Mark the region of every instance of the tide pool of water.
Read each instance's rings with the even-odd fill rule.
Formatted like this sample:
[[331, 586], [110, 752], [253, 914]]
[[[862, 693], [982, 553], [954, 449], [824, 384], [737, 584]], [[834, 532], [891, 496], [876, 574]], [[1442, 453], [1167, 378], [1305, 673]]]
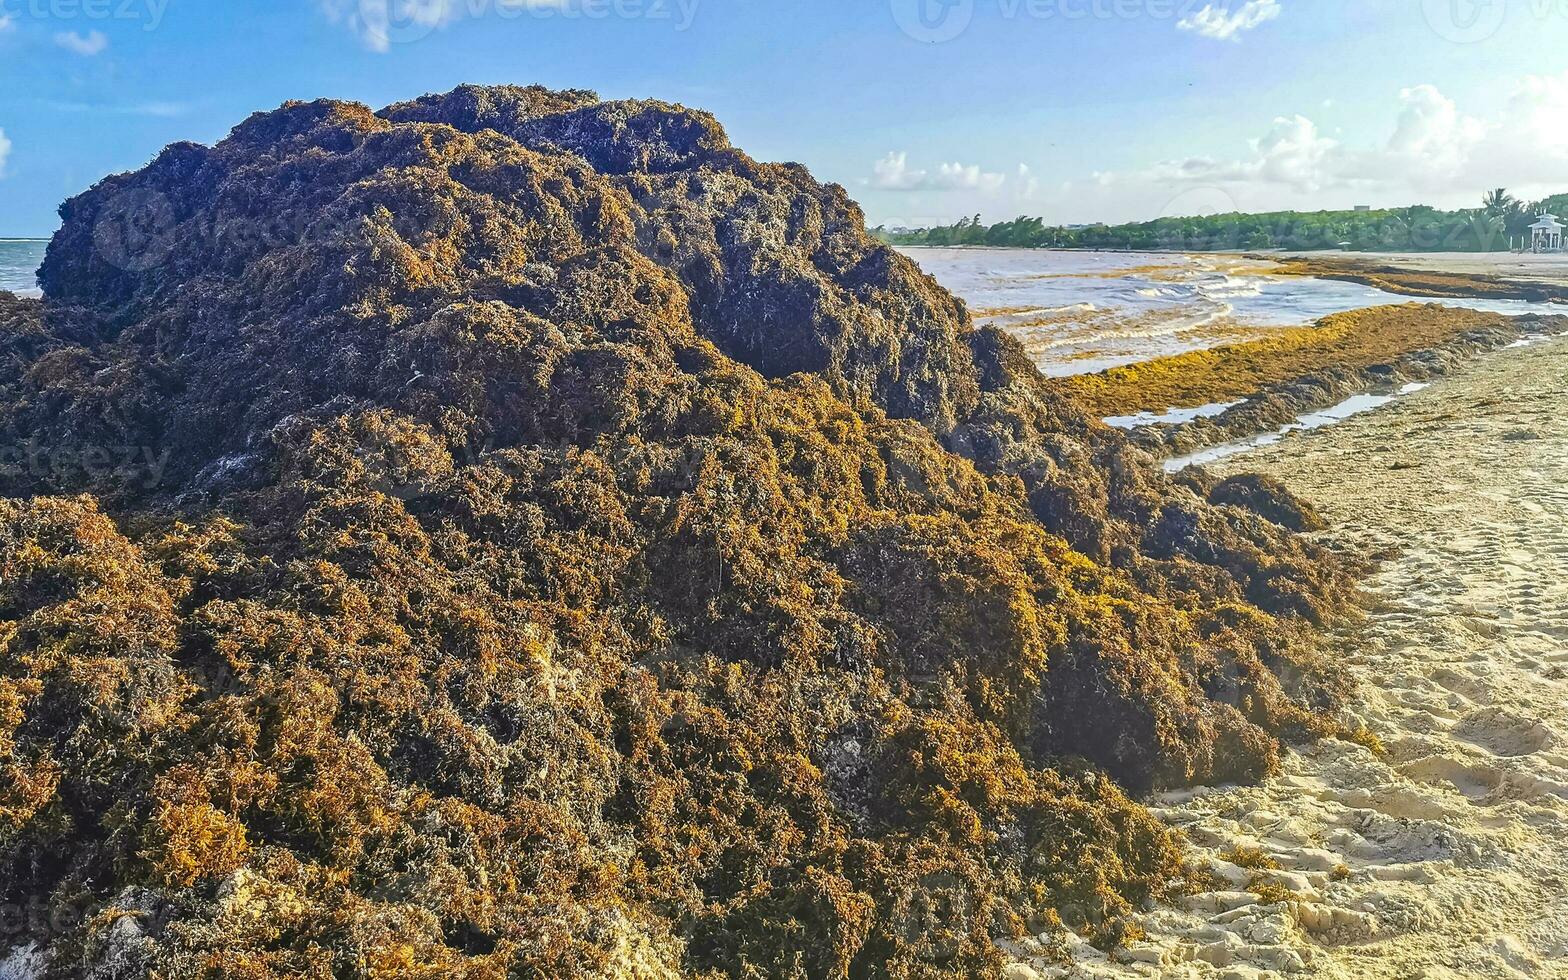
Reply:
[[38, 295], [36, 273], [43, 260], [47, 241], [41, 240], [0, 238], [0, 290], [14, 292], [24, 295]]
[[1175, 426], [1205, 418], [1217, 418], [1233, 407], [1240, 405], [1242, 401], [1232, 401], [1187, 408], [1173, 407], [1162, 413], [1144, 412], [1128, 416], [1109, 417], [1103, 420], [1111, 426], [1130, 430], [1149, 426], [1160, 425]]
[[1031, 250], [913, 248], [902, 250], [940, 283], [965, 300], [978, 323], [998, 325], [1023, 341], [1046, 376], [1070, 376], [1216, 346], [1264, 328], [1306, 325], [1330, 314], [1377, 305], [1423, 302], [1515, 315], [1532, 312], [1563, 313], [1565, 307], [1521, 301], [1414, 299], [1354, 283], [1272, 275], [1273, 264], [1231, 256]]
[[1175, 473], [1196, 465], [1202, 465], [1224, 459], [1254, 449], [1275, 444], [1292, 432], [1313, 430], [1333, 425], [1360, 414], [1380, 408], [1398, 399], [1426, 389], [1430, 385], [1423, 383], [1410, 383], [1389, 394], [1364, 393], [1351, 396], [1333, 407], [1299, 416], [1297, 420], [1272, 432], [1261, 433], [1249, 438], [1212, 446], [1188, 455], [1167, 460], [1163, 465], [1166, 472]]

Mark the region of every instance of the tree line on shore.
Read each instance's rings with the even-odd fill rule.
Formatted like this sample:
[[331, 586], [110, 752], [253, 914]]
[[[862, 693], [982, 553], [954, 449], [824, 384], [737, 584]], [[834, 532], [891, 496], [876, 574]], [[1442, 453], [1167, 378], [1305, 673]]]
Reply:
[[1503, 251], [1528, 245], [1530, 224], [1543, 212], [1562, 213], [1568, 206], [1568, 193], [1530, 203], [1522, 202], [1501, 188], [1486, 193], [1481, 208], [1444, 211], [1426, 205], [1362, 211], [1239, 213], [1162, 218], [1146, 222], [1112, 225], [1050, 226], [1041, 217], [1023, 217], [988, 225], [977, 214], [950, 225], [917, 229], [877, 227], [871, 231], [889, 244], [919, 246], [983, 246], [1029, 248], [1085, 248], [1127, 250], [1170, 250], [1285, 249], [1297, 251], [1337, 249], [1372, 251]]

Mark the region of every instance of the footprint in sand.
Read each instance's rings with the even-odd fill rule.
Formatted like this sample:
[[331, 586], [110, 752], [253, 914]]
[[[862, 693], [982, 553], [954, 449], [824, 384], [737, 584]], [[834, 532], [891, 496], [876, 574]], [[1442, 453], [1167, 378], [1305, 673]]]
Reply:
[[1495, 766], [1438, 755], [1425, 758], [1399, 767], [1400, 773], [1421, 783], [1446, 783], [1474, 802], [1486, 802], [1504, 782], [1505, 774]]
[[1497, 756], [1513, 758], [1541, 752], [1554, 744], [1554, 734], [1543, 722], [1497, 708], [1485, 708], [1467, 715], [1451, 732], [1454, 736]]
[[1463, 697], [1473, 703], [1484, 705], [1490, 703], [1492, 699], [1490, 687], [1485, 681], [1449, 668], [1439, 668], [1430, 675], [1431, 680], [1448, 690]]

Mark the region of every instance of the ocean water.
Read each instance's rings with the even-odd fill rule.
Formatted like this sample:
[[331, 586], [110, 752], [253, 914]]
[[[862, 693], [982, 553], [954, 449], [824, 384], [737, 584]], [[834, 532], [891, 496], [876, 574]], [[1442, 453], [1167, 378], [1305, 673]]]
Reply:
[[1413, 299], [1358, 284], [1271, 274], [1272, 263], [1227, 256], [1194, 256], [1166, 253], [1109, 253], [1068, 251], [912, 248], [901, 250], [968, 304], [977, 322], [997, 325], [1021, 338], [1045, 375], [1057, 377], [1082, 374], [1218, 345], [1267, 328], [1306, 325], [1330, 314], [1384, 304], [1427, 302], [1509, 314], [1564, 311], [1562, 307], [1521, 301]]
[[23, 295], [39, 295], [36, 273], [43, 260], [47, 241], [40, 240], [0, 238], [0, 290], [16, 292]]

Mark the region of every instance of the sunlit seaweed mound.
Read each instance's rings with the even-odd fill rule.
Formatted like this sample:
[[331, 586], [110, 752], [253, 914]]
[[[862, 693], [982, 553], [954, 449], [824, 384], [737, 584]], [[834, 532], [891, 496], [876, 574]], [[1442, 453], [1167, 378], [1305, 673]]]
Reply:
[[378, 112], [341, 102], [293, 103], [249, 119], [213, 149], [184, 143], [68, 202], [42, 274], [45, 301], [0, 301], [0, 902], [29, 911], [0, 942], [51, 977], [973, 976], [999, 969], [998, 940], [1059, 922], [1114, 941], [1123, 911], [1176, 886], [1182, 872], [1175, 842], [1125, 791], [1265, 774], [1281, 738], [1317, 734], [1342, 682], [1312, 655], [1307, 624], [1333, 613], [1347, 587], [1334, 561], [1258, 514], [1286, 510], [1267, 486], [1221, 507], [1152, 474], [1146, 458], [1050, 390], [1010, 338], [972, 327], [961, 304], [865, 232], [859, 208], [798, 166], [754, 163], [704, 114], [657, 102], [600, 102], [588, 92], [466, 88]]

